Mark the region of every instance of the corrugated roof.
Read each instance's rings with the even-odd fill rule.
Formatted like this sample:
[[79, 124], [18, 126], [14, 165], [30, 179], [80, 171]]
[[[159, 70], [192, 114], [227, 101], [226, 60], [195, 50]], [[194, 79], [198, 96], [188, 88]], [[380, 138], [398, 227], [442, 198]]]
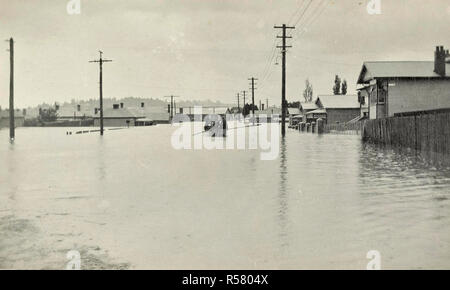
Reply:
[[322, 96], [318, 96], [316, 103], [319, 107], [327, 109], [328, 108], [338, 108], [342, 109], [347, 108], [359, 108], [360, 106], [359, 102], [358, 101], [358, 97], [355, 95], [320, 95]]
[[318, 108], [315, 102], [317, 100], [312, 101], [314, 102], [300, 102], [300, 108], [303, 110], [314, 110]]
[[[442, 77], [434, 72], [434, 61], [380, 61], [378, 62], [364, 62], [363, 66], [358, 79], [358, 84], [366, 83], [374, 78], [437, 78]], [[446, 76], [450, 78], [450, 66], [448, 63], [446, 66]]]

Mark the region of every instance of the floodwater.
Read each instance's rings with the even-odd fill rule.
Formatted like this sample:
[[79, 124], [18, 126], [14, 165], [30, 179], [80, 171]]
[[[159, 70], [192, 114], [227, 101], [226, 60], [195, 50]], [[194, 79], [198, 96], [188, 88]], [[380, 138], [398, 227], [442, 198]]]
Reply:
[[18, 128], [14, 144], [9, 143], [7, 129], [0, 130], [0, 269], [66, 269], [68, 251], [75, 250], [81, 252], [81, 269], [366, 269], [368, 252], [373, 249], [380, 253], [382, 269], [450, 268], [450, 169], [447, 155], [432, 159], [405, 150], [401, 152], [362, 143], [359, 136], [343, 135], [314, 135], [288, 130], [285, 139], [280, 141], [279, 157], [271, 161], [260, 160], [260, 150], [175, 150], [171, 145], [171, 134], [175, 129], [167, 124], [106, 132], [102, 139], [97, 133], [66, 136], [67, 128]]

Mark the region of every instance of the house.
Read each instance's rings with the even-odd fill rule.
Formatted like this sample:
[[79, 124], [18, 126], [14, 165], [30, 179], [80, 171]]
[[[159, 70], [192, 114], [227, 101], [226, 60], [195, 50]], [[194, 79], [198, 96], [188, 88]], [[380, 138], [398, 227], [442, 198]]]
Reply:
[[374, 119], [388, 117], [403, 113], [434, 110], [446, 108], [450, 108], [450, 67], [448, 59], [450, 55], [448, 50], [444, 50], [443, 46], [437, 46], [435, 53], [435, 57], [434, 61], [401, 61], [367, 62], [364, 63], [359, 76], [357, 84], [363, 86], [360, 90], [359, 98], [361, 103], [368, 104], [368, 114], [370, 119]]
[[315, 103], [320, 110], [316, 110], [311, 114], [307, 114], [307, 118], [313, 119], [320, 114], [322, 118], [326, 116], [326, 123], [330, 124], [339, 123], [343, 123], [348, 122], [354, 119], [359, 117], [361, 113], [360, 103], [358, 101], [358, 95], [319, 95], [316, 100]]
[[307, 122], [307, 113], [311, 111], [317, 110], [318, 108], [318, 107], [315, 102], [315, 101], [311, 102], [300, 102], [300, 107], [299, 109], [301, 113], [302, 116], [303, 114], [302, 122]]
[[306, 123], [310, 123], [315, 122], [320, 118], [326, 120], [327, 118], [327, 113], [326, 109], [320, 108], [315, 110], [310, 111], [305, 114]]
[[[128, 109], [118, 105], [114, 103], [113, 108], [108, 108], [104, 110], [103, 115], [104, 123], [103, 121], [105, 127], [122, 127], [135, 126], [137, 119], [141, 119], [147, 117], [142, 114], [135, 113]], [[98, 111], [94, 118], [94, 126], [100, 126], [100, 114]]]
[[65, 104], [63, 105], [58, 107], [57, 112], [58, 116], [58, 120], [75, 120], [82, 119], [91, 118], [95, 115], [97, 110], [91, 106], [78, 104]]
[[[0, 128], [8, 128], [10, 123], [10, 118], [9, 109], [4, 109], [3, 111], [0, 107]], [[14, 112], [14, 121], [15, 127], [20, 127], [24, 126], [24, 116], [25, 110], [23, 111], [17, 108]]]
[[301, 113], [299, 108], [288, 108], [288, 109], [289, 127], [293, 127], [295, 126], [302, 120], [303, 116]]
[[168, 124], [170, 121], [170, 114], [167, 109], [166, 107], [158, 107], [142, 106], [138, 107], [127, 107], [126, 109], [134, 115], [137, 116], [143, 116], [147, 119], [152, 121], [155, 124]]

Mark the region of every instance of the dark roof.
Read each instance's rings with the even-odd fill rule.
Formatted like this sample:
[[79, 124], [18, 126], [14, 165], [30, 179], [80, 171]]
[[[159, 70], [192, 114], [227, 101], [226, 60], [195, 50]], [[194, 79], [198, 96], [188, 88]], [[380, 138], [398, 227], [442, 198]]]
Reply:
[[[364, 62], [363, 66], [358, 79], [358, 84], [366, 83], [375, 78], [440, 78], [441, 76], [434, 72], [434, 61], [381, 61], [379, 62]], [[446, 77], [450, 77], [450, 66], [448, 63], [446, 66]]]

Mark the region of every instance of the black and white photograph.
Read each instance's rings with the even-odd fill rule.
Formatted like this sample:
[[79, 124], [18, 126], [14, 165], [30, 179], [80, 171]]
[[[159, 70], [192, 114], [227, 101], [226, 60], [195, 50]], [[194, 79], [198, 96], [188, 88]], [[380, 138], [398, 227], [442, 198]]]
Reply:
[[[169, 283], [181, 287], [277, 286], [272, 272], [293, 270], [450, 270], [450, 2], [446, 0], [83, 0], [0, 0], [0, 221], [0, 270], [182, 270]], [[221, 274], [201, 276], [197, 270]]]

